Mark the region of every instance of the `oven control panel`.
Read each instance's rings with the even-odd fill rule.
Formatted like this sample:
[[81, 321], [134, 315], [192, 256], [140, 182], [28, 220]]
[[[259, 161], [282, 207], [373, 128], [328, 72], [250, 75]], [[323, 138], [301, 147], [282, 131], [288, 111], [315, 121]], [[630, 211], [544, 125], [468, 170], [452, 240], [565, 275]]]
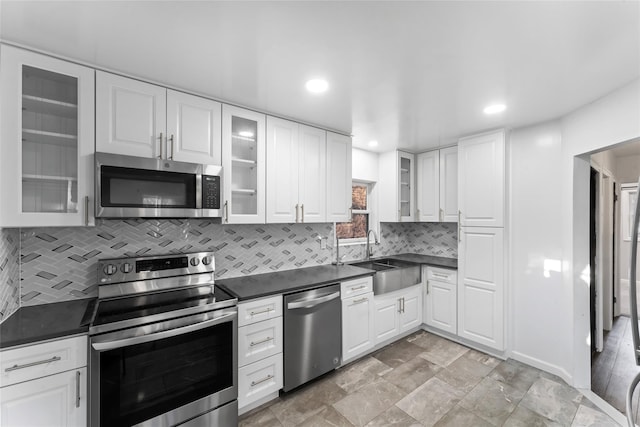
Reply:
[[125, 258], [102, 259], [98, 263], [97, 272], [98, 284], [111, 284], [129, 282], [159, 278], [182, 276], [201, 273], [213, 273], [215, 269], [215, 260], [212, 252], [200, 252], [196, 253], [174, 254], [162, 256], [149, 256]]

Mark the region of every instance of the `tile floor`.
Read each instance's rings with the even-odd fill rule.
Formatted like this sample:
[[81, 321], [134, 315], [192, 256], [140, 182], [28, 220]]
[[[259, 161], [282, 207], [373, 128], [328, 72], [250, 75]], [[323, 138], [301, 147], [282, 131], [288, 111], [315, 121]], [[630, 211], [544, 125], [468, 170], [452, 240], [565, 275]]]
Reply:
[[515, 361], [502, 361], [424, 331], [419, 331], [279, 398], [272, 402], [241, 417], [239, 425], [243, 427], [336, 426], [407, 426], [596, 426], [605, 427], [618, 425], [576, 390], [557, 377]]

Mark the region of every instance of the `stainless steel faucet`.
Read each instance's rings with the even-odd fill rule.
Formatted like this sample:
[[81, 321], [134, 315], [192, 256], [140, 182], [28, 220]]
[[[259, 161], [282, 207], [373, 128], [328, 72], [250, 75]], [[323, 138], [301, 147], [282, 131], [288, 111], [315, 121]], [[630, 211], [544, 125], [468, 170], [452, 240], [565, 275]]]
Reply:
[[339, 253], [339, 239], [336, 234], [335, 240], [336, 256], [336, 260], [331, 263], [334, 265], [344, 265], [344, 262], [342, 262]]
[[379, 243], [377, 235], [375, 231], [376, 230], [371, 229], [367, 231], [366, 250], [366, 255], [365, 260], [369, 260], [372, 254], [372, 249], [370, 245], [370, 234], [373, 233], [375, 241], [375, 244], [378, 245]]

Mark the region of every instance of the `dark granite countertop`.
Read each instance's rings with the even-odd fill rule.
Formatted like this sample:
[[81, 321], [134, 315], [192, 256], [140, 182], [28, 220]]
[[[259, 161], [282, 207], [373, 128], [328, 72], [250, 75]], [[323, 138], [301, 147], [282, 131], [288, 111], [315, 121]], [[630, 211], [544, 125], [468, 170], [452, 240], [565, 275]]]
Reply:
[[239, 301], [247, 300], [277, 294], [288, 293], [312, 288], [368, 275], [372, 275], [374, 271], [346, 264], [341, 266], [325, 265], [288, 270], [278, 272], [253, 275], [227, 279], [217, 281], [216, 285], [221, 287], [237, 297]]
[[410, 253], [404, 253], [406, 254], [401, 254], [389, 256], [384, 258], [390, 258], [397, 259], [405, 261], [418, 263], [431, 266], [438, 267], [453, 269], [457, 269], [457, 265], [458, 263], [456, 258], [451, 258], [434, 256]]
[[33, 343], [40, 341], [78, 334], [87, 333], [96, 299], [82, 299], [25, 307], [21, 307], [0, 325], [0, 348], [4, 349], [10, 347]]

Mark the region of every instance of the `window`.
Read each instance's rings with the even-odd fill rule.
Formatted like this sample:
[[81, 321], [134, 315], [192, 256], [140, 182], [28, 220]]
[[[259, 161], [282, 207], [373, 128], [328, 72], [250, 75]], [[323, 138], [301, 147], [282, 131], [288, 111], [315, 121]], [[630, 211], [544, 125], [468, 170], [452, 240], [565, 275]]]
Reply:
[[336, 234], [339, 239], [350, 239], [351, 241], [366, 240], [366, 236], [370, 223], [370, 188], [368, 184], [354, 182], [352, 186], [352, 218], [350, 222], [336, 223]]

